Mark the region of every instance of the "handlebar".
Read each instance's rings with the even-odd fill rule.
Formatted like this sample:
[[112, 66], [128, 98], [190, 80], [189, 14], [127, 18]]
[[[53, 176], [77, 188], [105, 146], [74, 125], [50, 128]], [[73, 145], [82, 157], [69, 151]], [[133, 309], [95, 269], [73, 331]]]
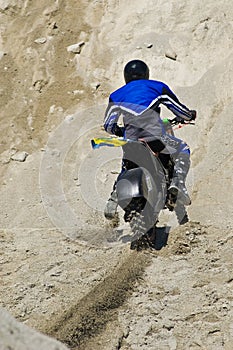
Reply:
[[195, 125], [195, 123], [191, 121], [186, 121], [182, 119], [178, 120], [178, 118], [176, 117], [172, 119], [166, 118], [162, 119], [163, 123], [168, 126], [172, 126], [180, 124], [185, 125]]
[[[122, 146], [129, 142], [138, 142], [128, 139], [123, 138], [125, 137], [109, 137], [107, 138], [95, 138], [91, 140], [91, 144], [93, 149], [96, 149], [102, 146], [106, 146], [117, 147]], [[178, 125], [177, 129], [178, 128], [180, 128], [185, 125], [194, 125], [196, 124], [192, 121], [186, 121], [182, 119], [178, 120], [178, 118], [176, 117], [172, 119], [167, 118], [163, 118], [162, 120], [166, 129], [166, 132], [171, 133], [169, 134], [174, 135], [173, 129], [172, 127], [176, 125]]]

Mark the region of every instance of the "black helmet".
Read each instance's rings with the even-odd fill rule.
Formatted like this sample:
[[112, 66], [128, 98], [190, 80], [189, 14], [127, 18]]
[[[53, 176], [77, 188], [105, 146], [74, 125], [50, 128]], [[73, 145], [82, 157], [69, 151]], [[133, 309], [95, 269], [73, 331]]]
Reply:
[[129, 62], [128, 62], [125, 67], [124, 70], [124, 76], [126, 84], [130, 82], [130, 81], [142, 79], [149, 79], [149, 69], [148, 67], [143, 61], [139, 60], [133, 60]]

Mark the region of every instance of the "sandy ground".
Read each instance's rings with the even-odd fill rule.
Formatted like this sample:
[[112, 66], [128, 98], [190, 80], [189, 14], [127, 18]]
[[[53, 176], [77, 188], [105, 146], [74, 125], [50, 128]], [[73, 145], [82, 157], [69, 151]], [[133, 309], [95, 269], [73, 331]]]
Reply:
[[[1, 305], [22, 323], [60, 340], [70, 348], [85, 349], [179, 349], [231, 350], [233, 338], [232, 307], [232, 240], [233, 236], [232, 177], [233, 143], [232, 139], [233, 85], [232, 17], [233, 5], [227, 0], [201, 2], [188, 0], [163, 2], [107, 1], [39, 1], [10, 1], [0, 1], [0, 130], [1, 134], [0, 175], [0, 243]], [[127, 61], [135, 57], [145, 60], [151, 68], [151, 78], [165, 81], [177, 94], [183, 103], [198, 110], [197, 124], [176, 130], [176, 135], [185, 139], [191, 147], [192, 165], [187, 182], [193, 204], [188, 208], [191, 223], [179, 228], [173, 214], [162, 213], [160, 224], [171, 227], [166, 246], [158, 246], [157, 251], [137, 253], [132, 252], [127, 244], [116, 244], [109, 241], [114, 231], [103, 217], [103, 207], [120, 166], [121, 151], [117, 149], [92, 151], [89, 140], [94, 136], [105, 135], [101, 127], [108, 94], [123, 83], [122, 68]], [[120, 229], [127, 233], [130, 228], [123, 223], [120, 211]], [[72, 44], [80, 44], [77, 53], [66, 50]], [[170, 116], [169, 112], [163, 108], [163, 116]], [[21, 155], [26, 155], [25, 161], [19, 161]]]

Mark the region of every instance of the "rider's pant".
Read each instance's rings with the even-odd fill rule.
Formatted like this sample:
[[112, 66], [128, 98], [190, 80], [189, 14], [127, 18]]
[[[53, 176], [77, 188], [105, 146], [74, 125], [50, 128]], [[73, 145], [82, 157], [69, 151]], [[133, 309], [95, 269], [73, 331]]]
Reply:
[[174, 162], [174, 170], [173, 179], [174, 185], [176, 181], [178, 186], [179, 183], [184, 183], [190, 167], [190, 150], [188, 145], [182, 140], [174, 136], [167, 134], [165, 134], [161, 136], [161, 140], [165, 146], [164, 150], [160, 153], [170, 154]]

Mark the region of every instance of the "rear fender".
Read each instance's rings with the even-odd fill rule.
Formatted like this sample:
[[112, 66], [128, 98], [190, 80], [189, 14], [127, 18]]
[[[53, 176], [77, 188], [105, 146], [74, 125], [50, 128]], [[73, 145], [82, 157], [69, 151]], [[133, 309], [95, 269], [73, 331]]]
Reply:
[[130, 202], [133, 198], [140, 197], [147, 198], [148, 194], [148, 181], [142, 168], [133, 168], [135, 169], [126, 170], [120, 177], [116, 185], [116, 189], [118, 201], [118, 204], [123, 208], [125, 208]]

